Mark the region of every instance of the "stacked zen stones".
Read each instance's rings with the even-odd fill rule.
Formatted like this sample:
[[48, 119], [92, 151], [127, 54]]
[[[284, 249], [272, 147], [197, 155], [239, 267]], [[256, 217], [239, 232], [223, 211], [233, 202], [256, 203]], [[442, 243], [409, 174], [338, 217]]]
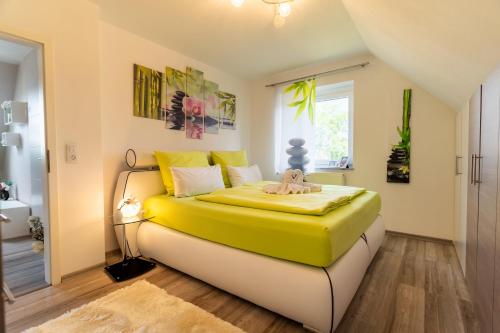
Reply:
[[288, 160], [291, 169], [299, 169], [304, 172], [305, 165], [309, 163], [309, 159], [305, 156], [308, 151], [304, 148], [305, 140], [300, 138], [294, 138], [289, 140], [289, 144], [292, 146], [286, 150], [286, 153], [292, 156]]
[[184, 128], [185, 116], [183, 109], [183, 100], [186, 95], [183, 91], [177, 91], [176, 92], [171, 101], [172, 105], [168, 115], [174, 126], [170, 128], [173, 129], [180, 130]]
[[[408, 157], [407, 152], [404, 148], [394, 147], [387, 162], [387, 182], [405, 183], [409, 183], [408, 161]], [[406, 170], [404, 169], [406, 165]]]

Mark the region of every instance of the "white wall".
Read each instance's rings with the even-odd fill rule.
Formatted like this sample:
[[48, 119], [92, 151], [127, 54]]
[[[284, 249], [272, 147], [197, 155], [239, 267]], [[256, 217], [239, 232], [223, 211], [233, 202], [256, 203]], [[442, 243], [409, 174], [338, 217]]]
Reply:
[[[297, 77], [368, 60], [371, 64], [364, 69], [321, 78], [318, 84], [331, 83], [354, 80], [354, 170], [345, 172], [348, 185], [360, 186], [380, 192], [382, 199], [382, 212], [387, 230], [396, 231], [452, 240], [453, 230], [455, 132], [455, 112], [443, 103], [375, 57], [367, 56], [342, 62], [312, 66], [279, 74], [253, 83], [252, 128], [252, 155], [262, 168], [267, 179], [273, 177], [273, 89], [263, 87], [267, 83]], [[411, 121], [412, 133], [411, 184], [390, 184], [386, 182], [386, 164], [391, 146], [399, 141], [396, 126], [401, 126], [402, 110], [402, 95], [405, 88], [413, 88], [413, 97]]]
[[[104, 214], [106, 218], [106, 250], [111, 250], [117, 247], [111, 219], [113, 211], [112, 202], [115, 185], [119, 172], [127, 169], [124, 162], [124, 154], [129, 147], [142, 151], [167, 150], [230, 150], [250, 147], [249, 139], [250, 87], [247, 83], [199, 61], [185, 56], [104, 22], [100, 24], [101, 32], [100, 52], [101, 58], [101, 99], [102, 143], [104, 178]], [[220, 130], [218, 135], [205, 134], [202, 140], [186, 139], [184, 131], [166, 130], [162, 121], [133, 117], [133, 63], [163, 71], [166, 65], [184, 71], [186, 66], [191, 66], [204, 72], [204, 77], [219, 84], [220, 89], [237, 95], [237, 119], [236, 130]], [[261, 135], [259, 130], [254, 136]]]
[[[31, 186], [30, 143], [30, 131], [34, 130], [33, 125], [29, 122], [25, 123], [16, 123], [9, 125], [9, 132], [20, 133], [21, 139], [21, 146], [7, 147], [6, 164], [7, 177], [16, 184], [18, 200], [30, 205], [31, 201]], [[37, 50], [33, 49], [20, 63], [18, 67], [14, 97], [14, 100], [28, 103], [28, 114], [40, 112], [41, 103], [39, 93], [40, 92], [38, 58]]]
[[459, 170], [461, 174], [455, 176], [455, 188], [454, 225], [453, 239], [458, 257], [463, 271], [465, 273], [466, 255], [467, 214], [467, 210], [468, 172], [468, 161], [469, 155], [468, 148], [469, 116], [469, 103], [466, 103], [462, 109], [456, 115], [456, 155], [462, 157], [459, 161]]
[[[60, 1], [56, 0], [1, 0], [0, 5], [0, 31], [23, 34], [35, 39], [39, 38], [50, 44], [45, 65], [50, 101], [47, 113], [49, 120], [54, 119], [54, 127], [49, 134], [53, 171], [57, 169], [57, 182], [50, 180], [57, 185], [57, 203], [51, 202], [51, 207], [56, 207], [56, 215], [59, 222], [58, 240], [60, 259], [60, 273], [64, 275], [104, 262], [104, 236], [102, 178], [101, 128], [99, 82], [99, 12], [96, 6], [85, 0]], [[78, 164], [67, 164], [64, 159], [65, 143], [74, 142], [79, 145], [80, 160]]]
[[44, 162], [45, 140], [44, 106], [43, 103], [43, 84], [41, 76], [41, 51], [38, 47], [29, 52], [19, 65], [17, 75], [15, 95], [15, 100], [28, 103], [28, 124], [15, 124], [11, 125], [12, 131], [21, 133], [22, 139], [22, 146], [18, 148], [11, 147], [9, 157], [9, 170], [10, 178], [14, 180], [17, 185], [19, 200], [29, 204], [31, 208], [31, 214], [40, 217], [44, 225], [48, 226], [48, 218], [46, 209], [45, 186], [45, 177], [46, 167]]
[[[8, 100], [12, 100], [14, 97], [15, 90], [18, 65], [8, 63], [0, 62], [0, 104], [4, 101]], [[5, 155], [8, 148], [0, 146], [0, 179], [7, 178], [7, 169], [5, 164]], [[4, 125], [3, 120], [3, 111], [4, 110], [0, 109], [0, 133], [8, 131], [8, 126]]]

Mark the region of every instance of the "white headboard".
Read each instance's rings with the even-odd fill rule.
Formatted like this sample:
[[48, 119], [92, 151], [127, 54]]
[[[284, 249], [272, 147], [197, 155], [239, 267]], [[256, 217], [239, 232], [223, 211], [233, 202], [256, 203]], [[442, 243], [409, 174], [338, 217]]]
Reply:
[[[127, 165], [131, 170], [121, 172], [118, 179], [115, 190], [113, 204], [114, 211], [121, 200], [128, 197], [134, 197], [143, 203], [149, 197], [162, 194], [166, 192], [160, 172], [158, 169], [158, 163], [152, 152], [146, 152], [132, 149], [128, 149], [125, 155], [125, 161]], [[135, 223], [126, 226], [127, 239], [132, 255], [140, 255], [136, 244], [136, 235], [139, 224]], [[123, 250], [122, 233], [123, 227], [119, 226], [115, 226], [115, 231], [120, 248]], [[118, 214], [113, 214], [114, 223], [119, 223], [121, 220]], [[207, 151], [207, 156], [210, 154]]]
[[[128, 167], [134, 170], [155, 170], [159, 169], [158, 163], [154, 155], [151, 151], [147, 152], [131, 149], [127, 149], [125, 156], [125, 161]], [[210, 164], [212, 164], [210, 153], [208, 150], [206, 153]]]

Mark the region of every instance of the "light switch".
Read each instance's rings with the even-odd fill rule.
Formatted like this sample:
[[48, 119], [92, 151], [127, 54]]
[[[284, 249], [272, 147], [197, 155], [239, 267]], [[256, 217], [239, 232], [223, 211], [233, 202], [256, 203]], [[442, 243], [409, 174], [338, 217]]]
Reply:
[[68, 143], [70, 144], [66, 144], [66, 162], [75, 164], [78, 163], [79, 157], [78, 151], [78, 147], [76, 143]]

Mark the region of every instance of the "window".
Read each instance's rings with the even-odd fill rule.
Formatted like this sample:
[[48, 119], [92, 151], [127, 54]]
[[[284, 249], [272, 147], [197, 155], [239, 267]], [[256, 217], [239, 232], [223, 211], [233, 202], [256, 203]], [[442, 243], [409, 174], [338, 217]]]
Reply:
[[316, 169], [331, 168], [338, 167], [343, 157], [349, 158], [349, 165], [352, 166], [352, 136], [353, 82], [344, 83], [317, 87], [317, 93], [316, 112], [314, 128], [314, 163]]
[[[311, 122], [307, 112], [302, 112], [297, 117], [297, 107], [292, 104], [296, 101], [293, 93], [285, 93], [283, 87], [277, 87], [275, 106], [275, 148], [275, 173], [281, 173], [290, 167], [292, 161], [296, 164], [301, 161], [306, 172], [311, 172], [317, 169], [327, 169], [336, 168], [343, 157], [350, 160], [349, 166], [352, 167], [353, 149], [353, 141], [352, 136], [353, 130], [353, 81], [324, 85], [319, 84], [316, 88], [316, 110], [313, 124]], [[305, 144], [301, 147], [291, 147], [290, 140], [296, 138], [303, 139]]]

